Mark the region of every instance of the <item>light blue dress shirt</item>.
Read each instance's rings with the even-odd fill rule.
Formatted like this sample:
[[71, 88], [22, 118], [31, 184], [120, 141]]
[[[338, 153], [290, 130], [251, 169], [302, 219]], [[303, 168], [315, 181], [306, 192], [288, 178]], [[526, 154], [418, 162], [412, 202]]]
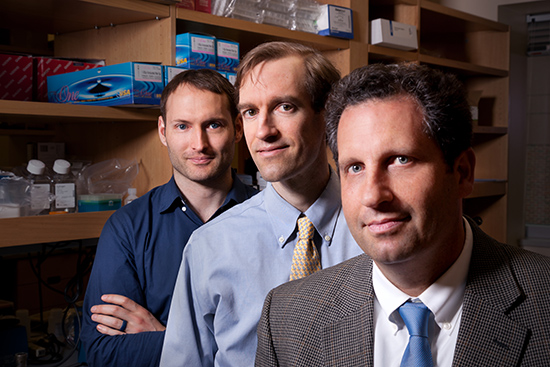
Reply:
[[[257, 344], [256, 330], [266, 295], [273, 288], [289, 280], [294, 248], [297, 241], [297, 220], [301, 212], [285, 201], [269, 183], [267, 188], [252, 198], [234, 207], [194, 232], [185, 248], [173, 295], [161, 357], [161, 366], [253, 366]], [[335, 173], [331, 171], [331, 178], [323, 193], [305, 213], [316, 228], [314, 239], [321, 256], [322, 267], [326, 268], [363, 253], [349, 232], [341, 207], [340, 186]]]

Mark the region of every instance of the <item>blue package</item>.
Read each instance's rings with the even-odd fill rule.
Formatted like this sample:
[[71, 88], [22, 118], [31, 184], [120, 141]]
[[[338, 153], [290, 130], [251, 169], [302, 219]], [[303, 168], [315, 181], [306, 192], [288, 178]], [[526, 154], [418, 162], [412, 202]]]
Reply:
[[216, 49], [215, 38], [211, 36], [201, 35], [190, 33], [176, 35], [176, 66], [191, 69], [201, 69], [206, 68], [216, 70]]
[[47, 81], [49, 102], [107, 106], [132, 105], [139, 105], [152, 106], [160, 104], [160, 97], [164, 86], [163, 81], [162, 65], [128, 62], [120, 64], [110, 65], [99, 68], [84, 70], [75, 72], [49, 76]]
[[231, 72], [235, 74], [239, 65], [239, 43], [231, 41], [218, 39], [216, 40], [217, 64], [217, 69], [223, 71]]
[[164, 66], [164, 83], [165, 87], [177, 74], [190, 69], [174, 66]]

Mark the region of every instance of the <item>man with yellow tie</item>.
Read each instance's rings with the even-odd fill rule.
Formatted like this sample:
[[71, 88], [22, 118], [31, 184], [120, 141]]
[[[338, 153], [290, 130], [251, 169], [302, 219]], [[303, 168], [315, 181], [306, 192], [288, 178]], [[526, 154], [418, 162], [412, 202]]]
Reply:
[[161, 359], [161, 366], [253, 366], [257, 342], [256, 330], [265, 297], [271, 288], [319, 269], [334, 265], [361, 253], [349, 231], [342, 212], [338, 176], [330, 168], [327, 158], [324, 116], [324, 103], [333, 83], [339, 80], [339, 73], [329, 61], [318, 52], [303, 45], [275, 42], [261, 45], [249, 52], [241, 62], [236, 83], [238, 106], [249, 151], [263, 178], [270, 183], [260, 194], [228, 211], [193, 234], [186, 247], [174, 292]]

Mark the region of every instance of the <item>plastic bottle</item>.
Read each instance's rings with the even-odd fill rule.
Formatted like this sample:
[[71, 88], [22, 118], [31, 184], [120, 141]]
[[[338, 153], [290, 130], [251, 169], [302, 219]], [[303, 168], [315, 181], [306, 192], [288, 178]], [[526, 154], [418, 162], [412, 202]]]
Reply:
[[50, 178], [46, 173], [45, 168], [46, 170], [45, 164], [39, 160], [29, 160], [27, 167], [26, 179], [30, 182], [31, 204], [31, 215], [41, 215], [48, 214], [50, 209], [50, 197], [51, 187]]
[[124, 200], [124, 205], [126, 205], [138, 198], [136, 194], [137, 193], [137, 189], [135, 188], [128, 188], [128, 194], [126, 198]]
[[76, 210], [76, 179], [72, 174], [70, 170], [71, 165], [67, 160], [59, 159], [54, 162], [53, 168], [54, 174], [52, 178], [52, 192], [55, 196], [55, 199], [52, 204], [51, 208], [51, 212], [55, 214], [61, 212], [74, 213]]

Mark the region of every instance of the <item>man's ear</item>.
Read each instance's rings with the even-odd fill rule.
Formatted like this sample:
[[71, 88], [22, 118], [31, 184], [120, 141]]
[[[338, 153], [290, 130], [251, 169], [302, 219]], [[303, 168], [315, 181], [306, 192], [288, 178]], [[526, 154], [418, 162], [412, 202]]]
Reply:
[[243, 125], [242, 118], [240, 114], [238, 114], [234, 121], [235, 139], [235, 143], [239, 143], [243, 136]]
[[166, 137], [166, 126], [161, 115], [158, 118], [158, 132], [161, 143], [165, 146], [167, 146]]
[[476, 160], [475, 154], [472, 148], [468, 148], [468, 149], [462, 152], [456, 160], [454, 170], [457, 174], [458, 179], [459, 191], [462, 198], [466, 197], [472, 193], [474, 184], [474, 172], [475, 168]]

